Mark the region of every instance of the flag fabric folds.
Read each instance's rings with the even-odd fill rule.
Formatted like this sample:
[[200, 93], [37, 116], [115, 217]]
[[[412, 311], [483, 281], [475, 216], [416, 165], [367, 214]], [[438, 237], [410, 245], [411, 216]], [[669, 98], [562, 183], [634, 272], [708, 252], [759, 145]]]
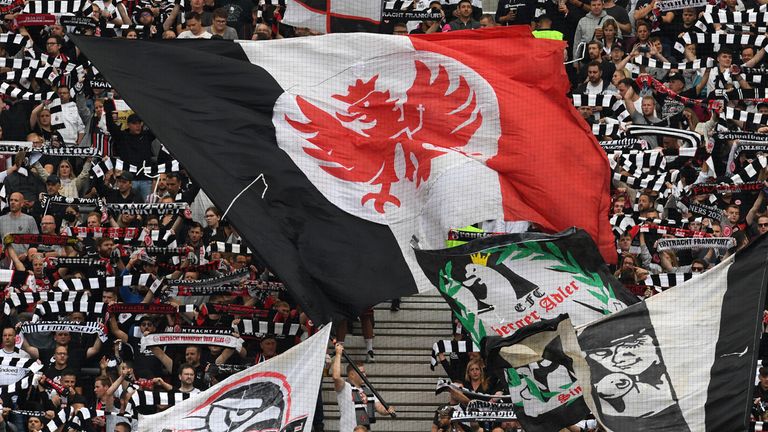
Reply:
[[331, 326], [327, 325], [323, 330], [278, 356], [230, 376], [225, 380], [159, 413], [139, 417], [139, 432], [187, 432], [196, 431], [214, 432], [262, 430], [281, 432], [305, 431], [310, 429], [322, 376], [322, 372]]
[[[569, 314], [574, 322], [585, 324], [620, 310], [639, 301], [610, 272], [588, 234], [582, 230], [571, 229], [554, 235], [528, 233], [491, 236], [456, 247], [437, 250], [416, 250], [417, 260], [428, 277], [451, 307], [458, 320], [478, 345], [487, 336], [514, 338], [522, 330], [542, 320], [554, 318], [561, 314]], [[572, 369], [567, 365], [560, 366], [549, 359], [543, 364], [536, 357], [530, 363], [507, 371], [506, 376], [518, 418], [527, 430], [532, 432], [557, 430], [580, 421], [589, 412], [582, 399], [580, 386], [574, 382]]]
[[514, 339], [488, 338], [483, 348], [491, 366], [504, 368], [521, 364], [547, 355], [572, 366], [579, 382], [584, 387], [584, 400], [607, 431], [623, 432], [661, 430], [688, 431], [748, 431], [753, 387], [760, 340], [768, 270], [768, 240], [763, 236], [702, 275], [607, 317], [575, 328], [565, 316], [529, 328]]
[[381, 17], [382, 5], [381, 0], [284, 0], [285, 6], [285, 14], [282, 23], [296, 27], [305, 27], [316, 32], [323, 33], [378, 32]]
[[[552, 233], [573, 226], [583, 227], [599, 244], [606, 258], [616, 257], [607, 215], [610, 200], [608, 166], [605, 154], [566, 97], [567, 81], [562, 64], [563, 43], [533, 39], [528, 29], [500, 28], [408, 37], [360, 33], [239, 43], [249, 63], [234, 55], [220, 56], [190, 44], [170, 44], [75, 37], [77, 44], [191, 174], [253, 248], [259, 252], [314, 321], [325, 322], [335, 315], [354, 315], [374, 303], [432, 288], [416, 261], [410, 242], [415, 236], [425, 248], [441, 248], [449, 229], [491, 219], [531, 221]], [[520, 100], [533, 104], [521, 110]]]

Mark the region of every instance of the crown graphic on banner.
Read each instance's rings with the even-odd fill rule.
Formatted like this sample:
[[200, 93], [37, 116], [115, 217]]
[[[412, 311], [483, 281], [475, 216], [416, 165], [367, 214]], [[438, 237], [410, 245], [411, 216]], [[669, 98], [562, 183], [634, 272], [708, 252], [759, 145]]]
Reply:
[[487, 262], [491, 254], [489, 253], [484, 254], [479, 252], [473, 254], [472, 255], [471, 253], [470, 258], [472, 262], [473, 263], [478, 265], [487, 266]]

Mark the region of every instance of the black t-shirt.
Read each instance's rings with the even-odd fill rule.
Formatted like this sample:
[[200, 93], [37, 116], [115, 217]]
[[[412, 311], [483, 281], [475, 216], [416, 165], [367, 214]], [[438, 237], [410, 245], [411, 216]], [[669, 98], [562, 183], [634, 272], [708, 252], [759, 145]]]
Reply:
[[528, 0], [500, 0], [497, 7], [495, 18], [497, 22], [500, 22], [501, 17], [507, 15], [510, 10], [516, 10], [516, 16], [514, 20], [503, 23], [500, 24], [505, 25], [513, 25], [518, 24], [529, 25], [534, 19], [535, 2]]
[[141, 338], [130, 336], [128, 338], [128, 342], [133, 351], [134, 367], [135, 376], [139, 378], [153, 378], [164, 375], [162, 362], [155, 356], [150, 348], [142, 351], [140, 347]]
[[227, 12], [227, 25], [235, 29], [237, 31], [239, 39], [244, 39], [245, 37], [244, 27], [252, 21], [252, 11], [254, 4], [254, 2], [250, 0], [215, 0], [215, 7], [218, 8], [224, 7]]
[[[68, 347], [68, 354], [67, 369], [71, 369], [75, 372], [79, 371], [85, 359], [86, 352], [83, 348], [75, 347], [71, 343]], [[55, 358], [54, 354], [55, 352], [55, 348], [51, 349], [39, 349], [40, 360], [43, 364], [50, 365], [54, 364]], [[52, 378], [52, 377], [46, 374], [47, 377]]]

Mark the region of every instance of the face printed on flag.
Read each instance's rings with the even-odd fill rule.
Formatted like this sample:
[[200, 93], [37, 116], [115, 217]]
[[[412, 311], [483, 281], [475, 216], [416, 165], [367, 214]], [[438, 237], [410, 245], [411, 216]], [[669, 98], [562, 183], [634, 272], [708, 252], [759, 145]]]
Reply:
[[189, 414], [188, 419], [195, 419], [197, 424], [191, 421], [189, 431], [232, 432], [238, 432], [272, 430], [282, 430], [284, 419], [290, 411], [290, 389], [287, 385], [286, 377], [279, 374], [271, 374], [257, 373], [242, 379], [248, 384], [234, 383], [224, 387]]
[[627, 430], [633, 422], [643, 418], [649, 428], [666, 424], [686, 424], [682, 419], [682, 413], [666, 366], [655, 330], [647, 314], [635, 313], [630, 316], [622, 326], [620, 334], [594, 331], [588, 327], [579, 337], [579, 342], [589, 365], [592, 382], [592, 396], [599, 411], [607, 426], [616, 431]]
[[151, 416], [141, 416], [139, 420], [140, 432], [303, 432], [313, 416], [317, 394], [320, 385], [325, 350], [330, 333], [330, 325], [305, 341], [282, 354], [231, 376], [207, 390], [176, 404], [167, 410]]
[[415, 51], [407, 55], [385, 57], [347, 70], [321, 83], [294, 89], [298, 96], [286, 92], [277, 102], [274, 119], [278, 133], [278, 143], [331, 201], [351, 214], [379, 223], [415, 218], [421, 211], [420, 200], [444, 169], [466, 161], [466, 156], [484, 163], [497, 153], [500, 133], [498, 101], [490, 85], [479, 74], [452, 58], [435, 53]]

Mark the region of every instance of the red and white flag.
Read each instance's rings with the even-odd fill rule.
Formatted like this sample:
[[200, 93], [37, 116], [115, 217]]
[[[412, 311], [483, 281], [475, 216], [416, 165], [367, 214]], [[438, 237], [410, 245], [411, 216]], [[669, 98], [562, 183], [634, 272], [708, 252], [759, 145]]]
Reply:
[[[397, 36], [362, 33], [262, 41], [242, 41], [224, 55], [204, 53], [201, 44], [172, 47], [79, 39], [78, 44], [198, 182], [246, 240], [257, 250], [315, 322], [325, 322], [332, 316], [357, 314], [365, 306], [432, 288], [416, 261], [411, 241], [426, 249], [442, 248], [449, 229], [490, 220], [529, 221], [548, 233], [579, 226], [592, 236], [607, 261], [615, 261], [616, 252], [608, 219], [610, 174], [606, 155], [566, 96], [568, 82], [562, 62], [564, 43], [533, 38], [528, 29], [511, 27], [414, 36]], [[123, 49], [138, 57], [128, 62], [111, 54]]]

